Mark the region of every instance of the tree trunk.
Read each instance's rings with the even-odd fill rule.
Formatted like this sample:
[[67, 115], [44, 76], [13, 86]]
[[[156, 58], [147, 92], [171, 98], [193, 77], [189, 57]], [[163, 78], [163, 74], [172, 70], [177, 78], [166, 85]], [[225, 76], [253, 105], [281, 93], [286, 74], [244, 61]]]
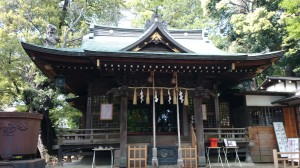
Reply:
[[37, 146], [40, 153], [41, 158], [44, 159], [45, 159], [46, 163], [47, 164], [48, 164], [50, 159], [50, 154], [49, 156], [48, 151], [43, 144], [41, 139], [41, 135], [40, 134], [38, 140], [38, 144]]

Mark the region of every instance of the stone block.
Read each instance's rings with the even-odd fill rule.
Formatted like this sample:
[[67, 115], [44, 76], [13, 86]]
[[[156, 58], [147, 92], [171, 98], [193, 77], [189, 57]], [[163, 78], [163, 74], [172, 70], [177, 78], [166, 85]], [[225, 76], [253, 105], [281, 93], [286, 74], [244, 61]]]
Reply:
[[33, 159], [31, 160], [17, 160], [13, 161], [5, 162], [0, 161], [0, 168], [45, 168], [46, 164], [45, 165], [45, 160], [43, 159]]

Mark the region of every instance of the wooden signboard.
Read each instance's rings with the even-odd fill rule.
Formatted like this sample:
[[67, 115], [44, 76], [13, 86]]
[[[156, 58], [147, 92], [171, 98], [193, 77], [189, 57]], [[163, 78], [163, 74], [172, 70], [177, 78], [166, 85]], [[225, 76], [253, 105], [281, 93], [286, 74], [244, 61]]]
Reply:
[[113, 118], [113, 105], [111, 104], [101, 104], [100, 111], [100, 120], [112, 120]]
[[[282, 122], [273, 122], [274, 129], [278, 145], [278, 147], [280, 152], [287, 152], [288, 150], [287, 151], [288, 145], [288, 143], [284, 127]], [[288, 154], [281, 154], [281, 157], [288, 157]]]

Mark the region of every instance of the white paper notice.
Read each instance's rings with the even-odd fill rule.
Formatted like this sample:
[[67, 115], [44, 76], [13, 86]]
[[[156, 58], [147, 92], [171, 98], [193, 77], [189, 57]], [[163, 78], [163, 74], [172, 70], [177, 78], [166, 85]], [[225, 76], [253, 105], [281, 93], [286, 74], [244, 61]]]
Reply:
[[[273, 122], [274, 129], [276, 136], [277, 141], [280, 153], [281, 152], [287, 152], [288, 147], [288, 143], [284, 127], [282, 122]], [[288, 154], [281, 154], [281, 157], [288, 157]]]

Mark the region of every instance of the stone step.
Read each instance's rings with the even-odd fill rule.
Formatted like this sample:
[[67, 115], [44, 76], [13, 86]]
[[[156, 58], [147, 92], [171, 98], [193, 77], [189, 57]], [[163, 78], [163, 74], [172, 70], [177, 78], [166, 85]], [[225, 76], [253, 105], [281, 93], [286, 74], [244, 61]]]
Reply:
[[114, 149], [114, 167], [119, 167], [120, 157], [120, 149], [116, 149], [115, 151]]

